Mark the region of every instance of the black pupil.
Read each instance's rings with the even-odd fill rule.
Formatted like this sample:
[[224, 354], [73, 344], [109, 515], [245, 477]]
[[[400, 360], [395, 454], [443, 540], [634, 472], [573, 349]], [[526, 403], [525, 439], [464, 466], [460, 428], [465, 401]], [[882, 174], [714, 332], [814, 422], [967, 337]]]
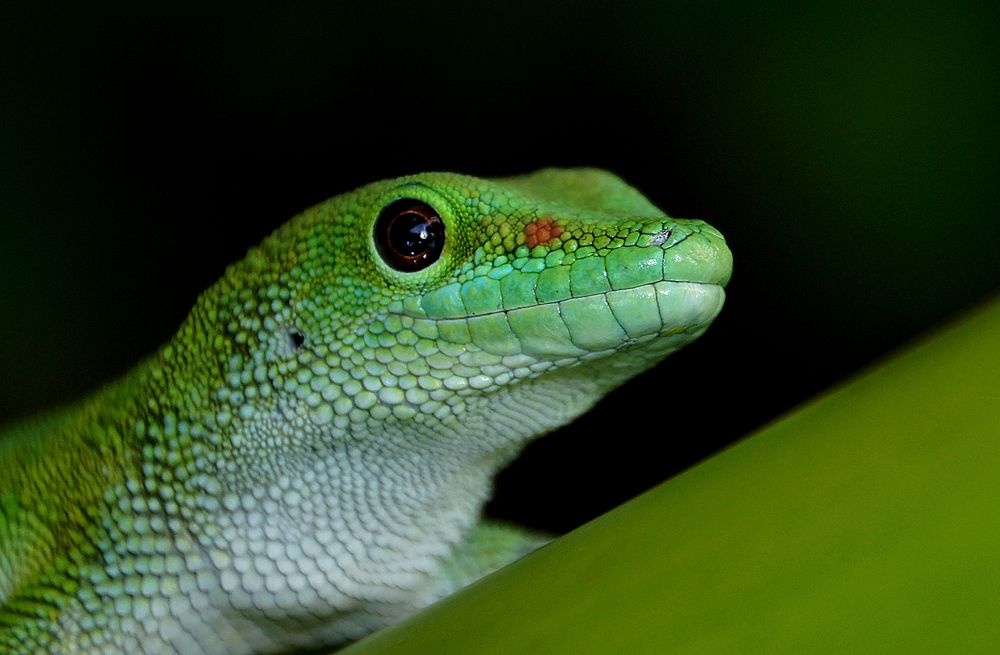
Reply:
[[436, 236], [433, 232], [432, 224], [419, 214], [408, 212], [394, 219], [390, 225], [389, 239], [401, 254], [408, 257], [416, 257], [433, 247], [433, 242]]
[[438, 213], [430, 206], [423, 202], [411, 199], [400, 199], [385, 207], [380, 214], [375, 226], [375, 240], [380, 254], [389, 265], [398, 270], [407, 271], [417, 271], [433, 264], [439, 257], [444, 245], [444, 224]]

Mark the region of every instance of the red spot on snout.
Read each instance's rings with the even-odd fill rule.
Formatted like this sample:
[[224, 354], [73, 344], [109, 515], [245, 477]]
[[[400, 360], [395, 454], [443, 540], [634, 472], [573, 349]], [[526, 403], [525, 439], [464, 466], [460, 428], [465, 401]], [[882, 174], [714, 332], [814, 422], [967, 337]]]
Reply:
[[536, 245], [547, 245], [550, 240], [554, 239], [563, 233], [563, 228], [550, 217], [542, 217], [535, 221], [526, 225], [524, 229], [525, 240], [525, 244], [528, 248], [532, 248]]

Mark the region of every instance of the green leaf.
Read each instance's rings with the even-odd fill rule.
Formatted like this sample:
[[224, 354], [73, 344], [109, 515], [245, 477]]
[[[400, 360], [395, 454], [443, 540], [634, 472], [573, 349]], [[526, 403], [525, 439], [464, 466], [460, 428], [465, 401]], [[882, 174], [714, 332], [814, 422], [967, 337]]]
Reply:
[[403, 623], [376, 634], [344, 651], [350, 655], [401, 653], [467, 654], [726, 653], [998, 652], [1000, 648], [1000, 301], [993, 304], [785, 417], [707, 461]]

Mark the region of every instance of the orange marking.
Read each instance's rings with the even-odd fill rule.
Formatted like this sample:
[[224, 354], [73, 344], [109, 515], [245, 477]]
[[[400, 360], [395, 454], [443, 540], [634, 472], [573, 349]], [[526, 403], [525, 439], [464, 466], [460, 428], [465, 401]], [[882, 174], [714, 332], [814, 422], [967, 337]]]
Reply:
[[536, 245], [547, 245], [550, 240], [554, 239], [563, 233], [563, 228], [550, 217], [542, 217], [535, 221], [526, 225], [524, 229], [525, 240], [525, 244], [528, 248], [532, 248]]

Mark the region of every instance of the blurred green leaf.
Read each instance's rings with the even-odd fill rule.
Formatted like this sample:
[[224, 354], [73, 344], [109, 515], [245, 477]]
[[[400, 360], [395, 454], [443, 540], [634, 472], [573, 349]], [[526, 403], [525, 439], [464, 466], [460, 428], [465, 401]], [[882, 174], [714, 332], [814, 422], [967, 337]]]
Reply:
[[[344, 651], [350, 655], [401, 653], [572, 653], [725, 653], [998, 652], [1000, 640], [1000, 301], [993, 304], [789, 415], [733, 447], [402, 624], [376, 634]], [[723, 408], [679, 392], [662, 428], [669, 431], [669, 415], [679, 408], [704, 413], [707, 425]]]

